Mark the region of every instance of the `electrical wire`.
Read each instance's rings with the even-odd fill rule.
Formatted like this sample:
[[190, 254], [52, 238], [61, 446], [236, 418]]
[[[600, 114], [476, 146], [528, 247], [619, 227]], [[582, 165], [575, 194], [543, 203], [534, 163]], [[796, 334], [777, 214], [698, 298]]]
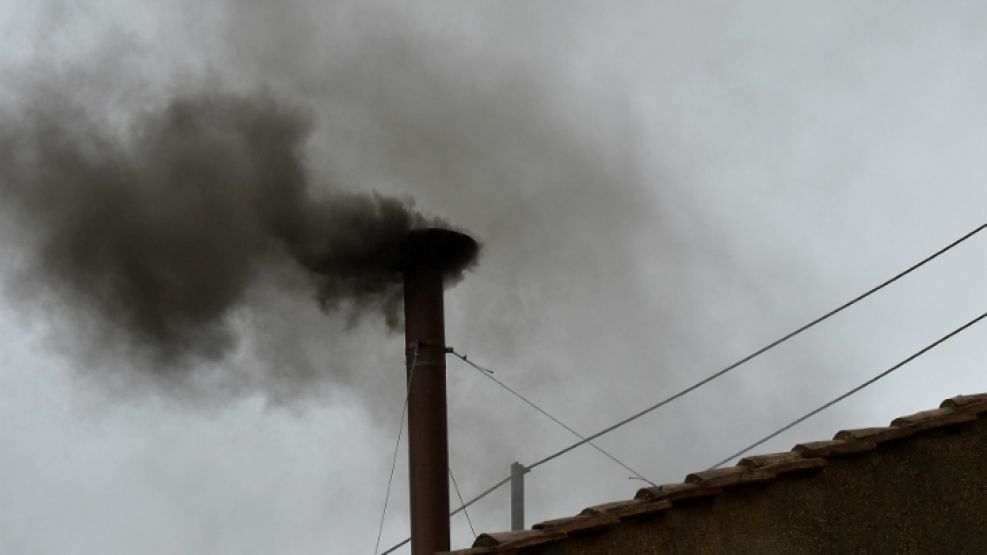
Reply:
[[386, 515], [392, 483], [397, 461], [399, 448], [404, 428], [404, 424], [406, 415], [415, 368], [417, 364], [417, 360], [419, 345], [416, 341], [408, 373], [407, 388], [400, 420], [399, 429], [395, 445], [390, 472], [387, 484], [385, 498], [379, 528], [377, 539], [373, 553], [375, 554], [378, 552]]
[[462, 511], [464, 511], [470, 506], [474, 504], [510, 481], [512, 477], [508, 476], [507, 477], [494, 484], [479, 494], [473, 497], [472, 499], [450, 513], [450, 517]]
[[[465, 504], [458, 485], [450, 466], [449, 471], [449, 475], [451, 479], [455, 491], [460, 501], [461, 505]], [[477, 537], [472, 521], [467, 511], [464, 509], [464, 513], [468, 524], [474, 539]]]
[[829, 401], [733, 454], [712, 465], [709, 469], [715, 469], [759, 446], [773, 438], [787, 431], [815, 415], [858, 392], [890, 374], [932, 349], [987, 317], [987, 311], [977, 317], [930, 344], [884, 371], [841, 395]]
[[[949, 244], [899, 273], [852, 299], [783, 336], [762, 347], [713, 374], [641, 411], [630, 416], [565, 448], [526, 466], [529, 470], [546, 463], [596, 439], [664, 406], [716, 379], [819, 324], [892, 284], [949, 251], [987, 228], [987, 221]], [[450, 513], [450, 517], [479, 501], [509, 482], [512, 478], [508, 476], [477, 495], [457, 509]], [[775, 434], [779, 434], [842, 399], [838, 398]], [[409, 542], [408, 538], [380, 554], [387, 555]], [[940, 343], [979, 320], [981, 317], [939, 341]], [[771, 436], [747, 448], [748, 451], [775, 436]], [[743, 450], [731, 458], [747, 452]]]
[[[464, 512], [470, 506], [479, 501], [509, 482], [512, 478], [509, 476], [494, 484], [482, 492], [473, 497], [471, 500], [464, 503], [458, 508], [451, 512], [449, 516], [452, 517], [460, 512]], [[387, 555], [410, 542], [411, 538], [409, 537], [385, 551], [381, 552], [381, 555]]]
[[528, 465], [528, 469], [533, 469], [591, 441], [623, 426], [668, 404], [673, 401], [726, 374], [740, 366], [850, 307], [930, 262], [983, 230], [987, 227], [986, 222], [927, 257], [885, 281], [817, 318], [759, 349], [711, 375], [676, 393], [622, 420], [567, 447]]
[[[708, 468], [715, 469], [744, 454], [838, 403], [885, 377], [948, 340], [976, 324], [987, 317], [987, 311], [977, 317], [930, 344], [884, 371], [843, 394], [820, 406], [751, 444], [725, 458]], [[467, 503], [463, 503], [460, 495], [461, 507], [450, 513], [450, 517], [465, 509], [510, 481], [510, 475], [476, 496]], [[385, 551], [380, 555], [386, 555], [411, 541], [409, 538]], [[456, 491], [459, 496], [458, 485]]]
[[[478, 371], [483, 375], [513, 395], [539, 412], [570, 433], [581, 440], [585, 440], [585, 437], [533, 402], [515, 390], [493, 376], [494, 371], [476, 364], [468, 359], [466, 355], [457, 352], [451, 348], [447, 348], [447, 352]], [[644, 481], [653, 486], [658, 485], [653, 482], [599, 446], [591, 442], [586, 442], [593, 448], [620, 466], [634, 475], [632, 478], [636, 478]]]

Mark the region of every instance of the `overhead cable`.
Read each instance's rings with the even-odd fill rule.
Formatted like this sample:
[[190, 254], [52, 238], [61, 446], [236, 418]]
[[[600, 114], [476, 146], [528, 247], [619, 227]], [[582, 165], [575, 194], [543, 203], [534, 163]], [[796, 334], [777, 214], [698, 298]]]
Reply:
[[[449, 475], [455, 490], [455, 492], [460, 501], [462, 505], [464, 502], [458, 484], [450, 466], [449, 471]], [[464, 509], [464, 513], [468, 524], [474, 539], [477, 537], [473, 524], [468, 512]]]
[[828, 312], [707, 377], [664, 399], [624, 419], [569, 446], [528, 465], [528, 469], [533, 469], [591, 441], [656, 410], [722, 376], [777, 346], [802, 333], [857, 303], [930, 262], [983, 230], [987, 227], [986, 222], [951, 243], [892, 277]]
[[389, 500], [389, 496], [392, 484], [402, 435], [404, 428], [404, 424], [407, 411], [412, 382], [417, 361], [419, 345], [416, 341], [408, 372], [407, 388], [404, 400], [397, 437], [395, 444], [389, 478], [388, 479], [384, 503], [379, 528], [377, 539], [374, 550], [374, 555], [378, 552], [386, 515]]
[[[460, 512], [464, 512], [470, 506], [479, 501], [509, 482], [512, 478], [508, 476], [488, 488], [475, 496], [470, 500], [464, 503], [458, 508], [451, 512], [448, 516], [452, 517]], [[401, 542], [382, 552], [381, 555], [387, 555], [410, 542], [411, 538], [409, 537]]]
[[826, 409], [847, 398], [883, 378], [932, 349], [987, 317], [987, 311], [975, 318], [889, 368], [843, 394], [829, 401], [767, 435], [757, 441], [721, 460], [709, 468], [715, 469], [761, 445], [766, 442], [792, 428]]
[[[751, 444], [716, 463], [710, 469], [717, 468], [757, 447], [854, 394], [878, 381], [948, 340], [976, 324], [987, 317], [987, 311], [977, 317], [930, 344], [884, 371], [843, 394], [820, 406]], [[476, 496], [472, 500], [450, 514], [451, 516], [471, 505], [510, 481], [510, 477], [507, 477]], [[409, 542], [409, 538], [380, 554], [386, 555]]]
[[[987, 221], [979, 226], [906, 269], [837, 307], [753, 352], [722, 369], [678, 392], [604, 429], [585, 437], [565, 448], [528, 465], [529, 470], [546, 463], [567, 453], [658, 409], [720, 377], [845, 310], [929, 263], [987, 228]], [[508, 475], [450, 513], [451, 517], [464, 510], [509, 482], [512, 478]], [[983, 316], [969, 323], [916, 355], [920, 354], [983, 318]], [[387, 555], [409, 542], [408, 538], [380, 554]], [[789, 428], [832, 405], [829, 404], [791, 424]], [[748, 450], [771, 438], [769, 437], [758, 443], [750, 446]], [[732, 458], [747, 451], [741, 451]], [[833, 404], [842, 399], [835, 399]]]
[[[494, 372], [491, 370], [480, 366], [468, 359], [466, 355], [457, 352], [451, 348], [447, 348], [447, 352], [478, 371], [484, 376], [539, 412], [570, 433], [581, 440], [587, 439], [575, 430], [515, 390], [493, 376]], [[588, 442], [590, 446], [629, 472], [633, 474], [635, 478], [645, 481], [653, 486], [658, 485], [653, 482], [602, 448], [592, 442]]]

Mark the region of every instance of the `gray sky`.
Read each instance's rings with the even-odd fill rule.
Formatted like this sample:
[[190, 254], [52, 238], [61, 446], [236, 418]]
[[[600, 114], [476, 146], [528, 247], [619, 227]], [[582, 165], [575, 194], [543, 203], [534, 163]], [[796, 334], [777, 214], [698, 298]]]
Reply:
[[[689, 2], [435, 2], [413, 8], [399, 2], [50, 2], [0, 1], [0, 104], [15, 111], [38, 85], [66, 90], [92, 114], [118, 127], [180, 92], [268, 92], [311, 113], [316, 128], [306, 147], [308, 168], [319, 183], [414, 198], [418, 208], [467, 228], [485, 243], [481, 265], [447, 296], [448, 342], [575, 428], [589, 434], [654, 402], [869, 288], [983, 222], [987, 136], [985, 9], [977, 3]], [[302, 292], [264, 285], [231, 317], [240, 341], [228, 358], [193, 370], [190, 384], [146, 383], [128, 359], [93, 369], [58, 302], [23, 302], [17, 281], [31, 261], [30, 237], [7, 221], [0, 222], [5, 289], [0, 314], [0, 478], [0, 553], [369, 553], [373, 548], [403, 395], [402, 339], [377, 318], [325, 314]], [[656, 482], [678, 481], [889, 366], [987, 308], [985, 238], [976, 238], [934, 265], [716, 383], [606, 437], [599, 443]], [[507, 475], [511, 461], [532, 462], [573, 441], [569, 435], [468, 368], [449, 360], [451, 466], [466, 497]], [[987, 390], [980, 356], [987, 330], [975, 328], [863, 392], [758, 449], [765, 453], [936, 406], [944, 397]], [[528, 474], [529, 522], [573, 514], [590, 504], [632, 497], [639, 483], [594, 451], [585, 447]], [[390, 546], [407, 536], [407, 475], [403, 445], [382, 544]], [[508, 528], [506, 491], [470, 510], [478, 532]], [[456, 548], [472, 542], [464, 518], [452, 521]], [[306, 375], [303, 389], [285, 382]]]

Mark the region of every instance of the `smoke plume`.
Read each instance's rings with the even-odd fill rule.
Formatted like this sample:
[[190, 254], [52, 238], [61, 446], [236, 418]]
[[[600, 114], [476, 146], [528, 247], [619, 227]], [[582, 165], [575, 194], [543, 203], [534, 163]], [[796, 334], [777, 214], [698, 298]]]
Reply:
[[[110, 339], [130, 352], [147, 357], [158, 371], [176, 368], [186, 363], [221, 359], [236, 342], [229, 317], [268, 268], [291, 265], [303, 270], [313, 295], [325, 310], [341, 310], [355, 316], [380, 313], [391, 327], [398, 324], [401, 291], [397, 265], [408, 230], [446, 224], [415, 211], [410, 200], [311, 185], [302, 148], [313, 125], [305, 112], [276, 101], [269, 93], [246, 95], [201, 94], [179, 97], [135, 116], [121, 132], [58, 95], [23, 107], [17, 116], [5, 115], [0, 138], [0, 192], [3, 206], [31, 240], [31, 257], [23, 285], [27, 291], [49, 293], [72, 309], [104, 341]], [[454, 280], [473, 262], [451, 270]]]

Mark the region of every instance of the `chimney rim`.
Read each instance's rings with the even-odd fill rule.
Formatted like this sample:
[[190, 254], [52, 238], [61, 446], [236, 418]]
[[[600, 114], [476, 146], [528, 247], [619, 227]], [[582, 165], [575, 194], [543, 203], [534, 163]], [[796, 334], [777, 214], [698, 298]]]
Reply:
[[398, 265], [398, 271], [402, 272], [429, 267], [439, 270], [444, 275], [455, 274], [472, 266], [475, 262], [480, 247], [477, 241], [466, 233], [452, 229], [437, 227], [429, 227], [411, 230], [407, 233], [402, 257]]

